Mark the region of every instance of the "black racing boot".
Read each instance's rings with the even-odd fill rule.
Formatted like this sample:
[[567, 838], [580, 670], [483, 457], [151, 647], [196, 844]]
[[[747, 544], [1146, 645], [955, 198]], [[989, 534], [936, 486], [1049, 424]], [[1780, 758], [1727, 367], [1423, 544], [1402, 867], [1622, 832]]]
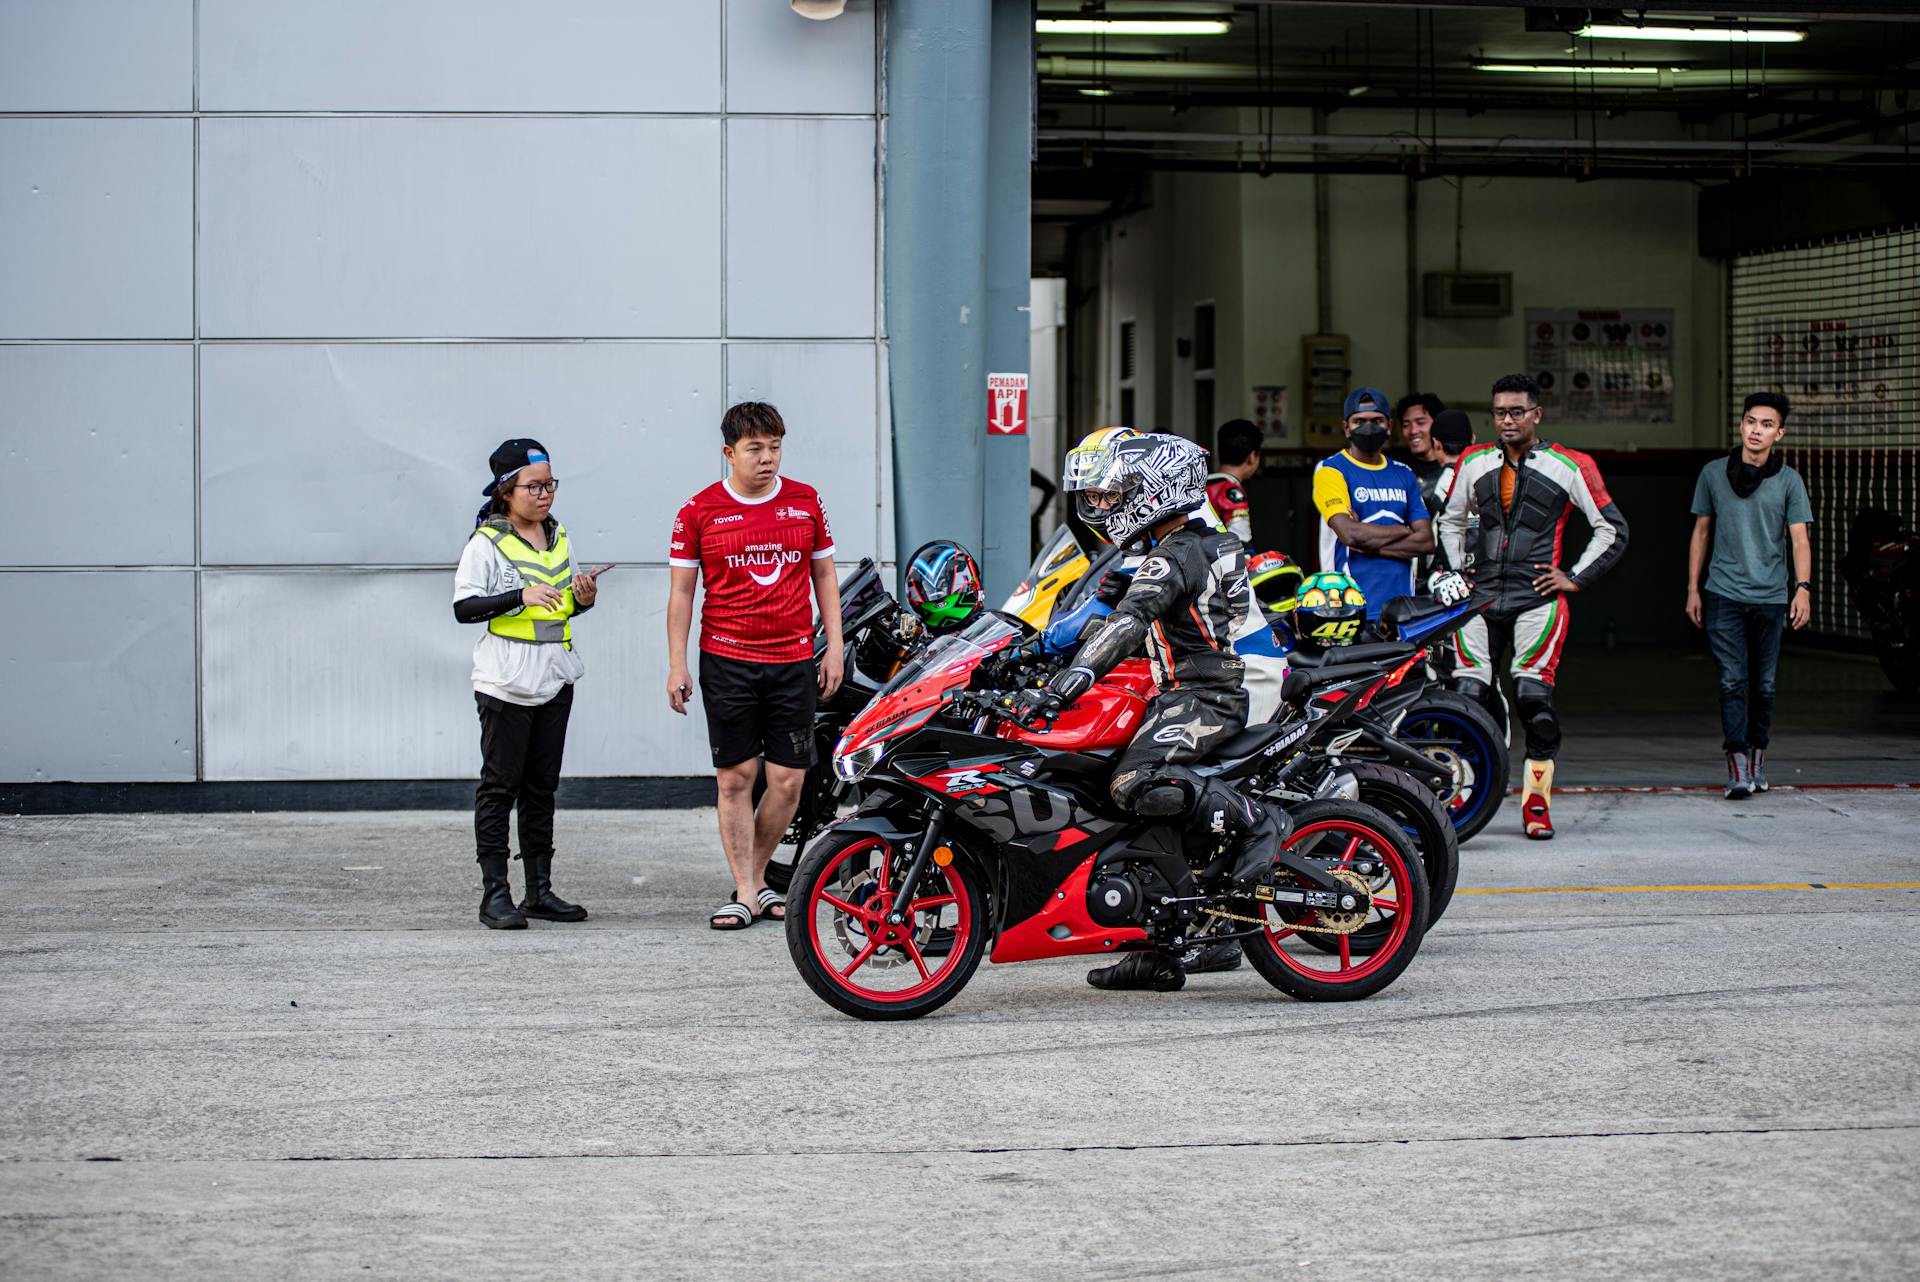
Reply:
[[552, 857], [551, 853], [544, 855], [522, 855], [527, 893], [518, 908], [526, 917], [565, 922], [577, 922], [586, 920], [589, 914], [585, 908], [565, 901], [553, 893], [550, 881]]
[[1114, 964], [1089, 971], [1086, 980], [1091, 986], [1108, 990], [1150, 990], [1162, 992], [1177, 991], [1184, 987], [1185, 975], [1178, 960], [1158, 952], [1134, 952]]
[[1238, 940], [1203, 940], [1196, 943], [1180, 956], [1179, 961], [1182, 971], [1189, 975], [1193, 974], [1221, 972], [1237, 969], [1241, 964], [1243, 956], [1242, 948]]
[[479, 860], [483, 876], [483, 892], [478, 914], [481, 923], [491, 929], [526, 929], [527, 919], [514, 904], [509, 885], [506, 854], [482, 856]]
[[1248, 797], [1217, 779], [1208, 779], [1188, 815], [1188, 823], [1229, 838], [1226, 854], [1229, 882], [1237, 889], [1246, 890], [1270, 875], [1273, 866], [1292, 827], [1291, 818], [1271, 806]]

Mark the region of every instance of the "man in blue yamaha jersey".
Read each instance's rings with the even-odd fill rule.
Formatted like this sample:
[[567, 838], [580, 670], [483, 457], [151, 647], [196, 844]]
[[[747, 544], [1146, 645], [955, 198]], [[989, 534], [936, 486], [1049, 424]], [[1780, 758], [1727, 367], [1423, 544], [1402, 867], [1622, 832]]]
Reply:
[[1344, 409], [1348, 448], [1322, 462], [1314, 472], [1313, 491], [1315, 504], [1322, 517], [1320, 569], [1343, 571], [1354, 579], [1366, 596], [1367, 619], [1375, 621], [1388, 601], [1415, 593], [1415, 562], [1435, 549], [1431, 521], [1416, 475], [1407, 465], [1386, 457], [1385, 449], [1390, 433], [1388, 397], [1375, 387], [1360, 387], [1348, 396]]

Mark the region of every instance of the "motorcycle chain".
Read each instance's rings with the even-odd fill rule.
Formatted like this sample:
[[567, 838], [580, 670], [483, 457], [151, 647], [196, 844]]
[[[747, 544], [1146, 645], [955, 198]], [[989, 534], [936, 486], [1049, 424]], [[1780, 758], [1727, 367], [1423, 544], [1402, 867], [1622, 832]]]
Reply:
[[[1297, 932], [1343, 935], [1353, 934], [1364, 926], [1367, 916], [1366, 912], [1334, 913], [1316, 909], [1316, 915], [1334, 924], [1315, 926], [1293, 923], [1286, 923], [1289, 928]], [[1263, 918], [1250, 917], [1209, 906], [1204, 910], [1210, 917], [1240, 922], [1271, 929], [1272, 923]], [[1371, 891], [1364, 879], [1357, 874], [1345, 869], [1335, 869], [1332, 875], [1353, 885], [1371, 898]]]

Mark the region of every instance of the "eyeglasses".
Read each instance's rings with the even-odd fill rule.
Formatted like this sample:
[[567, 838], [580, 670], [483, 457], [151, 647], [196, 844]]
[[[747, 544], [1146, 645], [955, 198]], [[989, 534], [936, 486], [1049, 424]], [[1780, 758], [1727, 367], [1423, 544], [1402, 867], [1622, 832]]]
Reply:
[[1495, 422], [1509, 421], [1517, 422], [1538, 411], [1539, 406], [1531, 406], [1522, 408], [1508, 408], [1502, 407], [1494, 408], [1491, 413]]
[[558, 478], [545, 481], [536, 481], [510, 487], [526, 491], [529, 496], [536, 497], [557, 493], [559, 482]]

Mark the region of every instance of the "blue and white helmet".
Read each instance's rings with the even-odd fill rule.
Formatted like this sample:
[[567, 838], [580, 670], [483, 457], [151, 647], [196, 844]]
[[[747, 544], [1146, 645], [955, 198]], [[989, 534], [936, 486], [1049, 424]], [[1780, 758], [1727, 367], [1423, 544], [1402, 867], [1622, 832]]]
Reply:
[[1069, 470], [1064, 487], [1071, 493], [1085, 492], [1091, 501], [1077, 504], [1083, 518], [1115, 544], [1125, 546], [1147, 530], [1175, 516], [1198, 509], [1206, 503], [1205, 484], [1209, 456], [1203, 447], [1175, 435], [1155, 433], [1132, 435], [1104, 447], [1094, 465]]

